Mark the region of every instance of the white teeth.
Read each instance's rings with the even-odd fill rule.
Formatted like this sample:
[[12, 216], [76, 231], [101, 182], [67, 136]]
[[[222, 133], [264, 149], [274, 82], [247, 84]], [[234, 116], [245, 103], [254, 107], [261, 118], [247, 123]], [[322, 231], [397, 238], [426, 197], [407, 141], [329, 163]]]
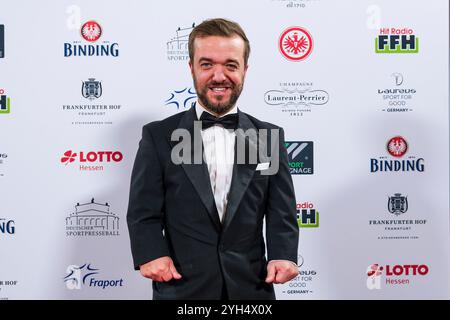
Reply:
[[220, 88], [212, 88], [213, 91], [218, 92], [224, 91], [228, 88], [224, 88], [222, 87]]

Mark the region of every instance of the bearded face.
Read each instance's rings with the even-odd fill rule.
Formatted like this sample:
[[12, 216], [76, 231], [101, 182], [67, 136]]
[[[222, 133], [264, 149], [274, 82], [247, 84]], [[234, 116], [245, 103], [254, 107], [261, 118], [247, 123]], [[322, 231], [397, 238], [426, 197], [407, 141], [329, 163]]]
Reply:
[[194, 45], [195, 49], [194, 56], [194, 61], [190, 61], [190, 67], [199, 101], [204, 108], [217, 115], [222, 115], [229, 111], [236, 103], [242, 91], [247, 68], [244, 64], [244, 41], [239, 37], [233, 37], [210, 36], [202, 38], [196, 38]]

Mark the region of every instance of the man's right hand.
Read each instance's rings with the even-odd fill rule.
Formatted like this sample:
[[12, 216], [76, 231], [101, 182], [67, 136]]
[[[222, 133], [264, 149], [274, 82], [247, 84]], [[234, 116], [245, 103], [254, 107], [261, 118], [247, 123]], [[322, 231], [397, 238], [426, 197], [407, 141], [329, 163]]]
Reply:
[[179, 280], [182, 276], [178, 272], [175, 267], [172, 259], [168, 256], [163, 256], [165, 257], [158, 258], [140, 266], [140, 271], [141, 275], [154, 281], [162, 282], [166, 282], [174, 279]]

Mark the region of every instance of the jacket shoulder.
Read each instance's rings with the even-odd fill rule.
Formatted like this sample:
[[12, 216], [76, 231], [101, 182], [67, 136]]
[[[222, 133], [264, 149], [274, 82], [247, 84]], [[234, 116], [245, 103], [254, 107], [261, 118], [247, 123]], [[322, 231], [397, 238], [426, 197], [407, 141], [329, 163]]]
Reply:
[[282, 129], [281, 127], [269, 122], [263, 121], [256, 118], [244, 112], [244, 113], [255, 126], [258, 129]]
[[150, 122], [143, 126], [143, 135], [150, 134], [158, 136], [170, 134], [173, 130], [177, 128], [179, 123], [181, 119], [187, 111], [184, 111], [168, 117], [164, 119]]

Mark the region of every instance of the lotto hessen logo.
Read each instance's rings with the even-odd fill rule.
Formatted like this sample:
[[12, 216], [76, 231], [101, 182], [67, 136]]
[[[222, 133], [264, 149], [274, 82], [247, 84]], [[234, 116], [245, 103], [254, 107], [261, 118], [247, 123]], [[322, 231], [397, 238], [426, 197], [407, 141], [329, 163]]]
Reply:
[[367, 267], [366, 273], [367, 277], [366, 284], [369, 290], [377, 289], [381, 289], [382, 283], [382, 276], [385, 276], [384, 284], [388, 286], [409, 285], [414, 279], [422, 277], [427, 276], [429, 272], [429, 267], [423, 264], [399, 265], [387, 265], [383, 266], [379, 264], [372, 264]]
[[102, 34], [102, 29], [100, 25], [95, 21], [91, 20], [84, 23], [80, 31], [82, 36], [86, 41], [93, 42], [97, 41], [101, 36]]
[[375, 52], [383, 54], [384, 53], [419, 53], [419, 38], [415, 35], [413, 30], [409, 28], [380, 28], [379, 33], [375, 40]]
[[278, 45], [280, 51], [285, 58], [291, 61], [295, 61], [296, 62], [304, 60], [311, 54], [313, 47], [313, 39], [310, 33], [306, 29], [302, 27], [294, 26], [295, 27], [290, 27], [284, 30], [279, 38]]
[[298, 227], [301, 228], [318, 228], [319, 226], [319, 212], [315, 209], [313, 204], [309, 202], [305, 202], [296, 204], [297, 218]]
[[[123, 154], [118, 151], [95, 151], [83, 152], [85, 151], [76, 152], [69, 150], [63, 153], [63, 156], [60, 158], [60, 162], [66, 166], [71, 163], [76, 161], [81, 163], [79, 169], [83, 171], [100, 171], [104, 170], [103, 165], [97, 165], [95, 166], [91, 164], [107, 163], [117, 163], [123, 161]], [[91, 165], [83, 165], [85, 164], [89, 164]]]

